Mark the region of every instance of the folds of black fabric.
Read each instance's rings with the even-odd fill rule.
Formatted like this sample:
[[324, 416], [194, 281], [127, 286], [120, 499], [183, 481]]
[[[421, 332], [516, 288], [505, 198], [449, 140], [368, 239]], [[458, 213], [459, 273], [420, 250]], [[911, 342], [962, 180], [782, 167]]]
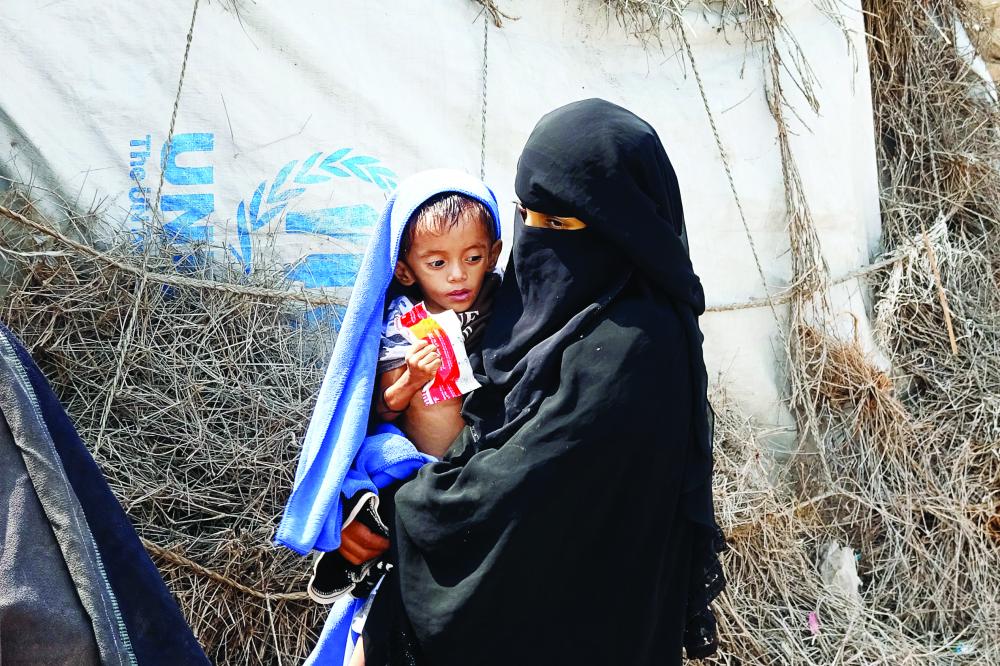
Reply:
[[[377, 596], [365, 630], [368, 665], [619, 664], [634, 666], [680, 663], [683, 645], [708, 652], [714, 644], [714, 625], [708, 605], [724, 584], [714, 544], [717, 531], [711, 497], [712, 451], [706, 373], [697, 318], [704, 311], [704, 292], [687, 254], [678, 180], [654, 128], [627, 110], [602, 100], [583, 100], [548, 113], [533, 130], [519, 160], [515, 189], [524, 207], [542, 216], [529, 227], [516, 218], [512, 254], [479, 357], [472, 358], [483, 386], [468, 397], [462, 412], [469, 424], [442, 462], [425, 467], [396, 494], [395, 551], [398, 579]], [[586, 227], [571, 232], [552, 224], [552, 216], [577, 217]], [[389, 649], [385, 658], [378, 656], [379, 630]]]
[[[688, 582], [692, 575], [691, 524], [679, 516], [684, 458], [690, 446], [689, 360], [684, 346], [659, 346], [647, 331], [661, 331], [665, 339], [681, 334], [678, 320], [626, 297], [611, 306], [605, 318], [563, 352], [558, 388], [541, 402], [536, 414], [500, 448], [477, 451], [468, 428], [453, 450], [456, 459], [427, 466], [397, 493], [394, 545], [399, 561], [399, 587], [406, 614], [429, 664], [436, 666], [510, 664], [679, 664]], [[376, 599], [376, 606], [398, 603], [387, 586]], [[374, 608], [368, 622], [379, 617]]]
[[[4, 327], [0, 325], [0, 334], [14, 352], [16, 363], [28, 382], [39, 412], [53, 444], [55, 456], [45, 462], [65, 477], [86, 519], [86, 529], [92, 537], [103, 566], [104, 580], [89, 582], [107, 587], [117, 606], [119, 617], [90, 618], [92, 623], [124, 623], [124, 632], [117, 625], [114, 630], [125, 635], [134, 659], [141, 666], [208, 665], [208, 660], [151, 560], [145, 551], [125, 513], [108, 486], [99, 468], [77, 434], [65, 411], [37, 366], [20, 342]], [[22, 582], [43, 600], [53, 579], [43, 577]], [[14, 518], [8, 514], [6, 532], [17, 531], [20, 526], [11, 522]], [[63, 639], [49, 631], [49, 641], [56, 642]], [[53, 662], [28, 660], [20, 663], [28, 664]], [[21, 618], [30, 623], [32, 618]]]

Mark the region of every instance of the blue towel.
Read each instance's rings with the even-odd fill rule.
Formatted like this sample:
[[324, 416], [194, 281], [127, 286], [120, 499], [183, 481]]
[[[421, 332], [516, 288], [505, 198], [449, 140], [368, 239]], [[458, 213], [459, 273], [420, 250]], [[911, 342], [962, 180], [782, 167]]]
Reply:
[[[499, 213], [495, 196], [487, 186], [474, 177], [456, 170], [439, 169], [421, 172], [403, 181], [388, 202], [367, 248], [303, 444], [293, 488], [275, 537], [277, 542], [303, 555], [313, 550], [332, 551], [339, 547], [342, 522], [342, 492], [350, 487], [384, 486], [391, 478], [403, 478], [428, 459], [399, 435], [384, 430], [366, 438], [381, 334], [385, 292], [391, 282], [404, 227], [417, 208], [435, 195], [451, 192], [465, 194], [483, 203], [491, 213], [498, 239], [500, 235]], [[365, 465], [378, 465], [379, 461], [386, 463], [373, 478], [366, 479]]]
[[437, 460], [432, 456], [420, 453], [398, 428], [390, 424], [379, 424], [374, 434], [364, 439], [351, 466], [348, 470], [341, 486], [341, 498], [350, 498], [361, 492], [368, 491], [377, 493], [379, 488], [383, 488], [394, 481], [411, 477], [421, 465]]
[[[332, 606], [317, 644], [302, 666], [348, 666], [360, 633], [354, 630], [353, 623], [354, 618], [364, 607], [365, 601], [349, 596], [340, 599]], [[372, 594], [377, 593], [377, 589]]]
[[[342, 486], [342, 497], [352, 497], [358, 492], [369, 490], [374, 492], [395, 480], [409, 477], [421, 464], [435, 460], [430, 456], [420, 454], [398, 429], [388, 424], [382, 424], [375, 434], [365, 439], [352, 466], [348, 471]], [[320, 666], [348, 664], [360, 634], [354, 630], [353, 621], [364, 606], [365, 601], [348, 596], [339, 600], [332, 606], [317, 644], [303, 666]]]

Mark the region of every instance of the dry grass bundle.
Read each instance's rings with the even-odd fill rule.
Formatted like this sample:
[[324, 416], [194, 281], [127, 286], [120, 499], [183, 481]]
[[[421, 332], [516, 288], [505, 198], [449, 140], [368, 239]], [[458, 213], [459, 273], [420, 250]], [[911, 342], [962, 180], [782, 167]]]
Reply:
[[839, 522], [853, 543], [865, 552], [873, 569], [868, 573], [865, 597], [870, 606], [895, 619], [908, 637], [921, 638], [930, 648], [932, 641], [964, 636], [963, 641], [977, 645], [979, 656], [987, 662], [1000, 658], [993, 636], [1000, 625], [1000, 547], [988, 534], [983, 518], [994, 510], [988, 495], [1000, 488], [1000, 461], [981, 447], [951, 440], [946, 434], [954, 429], [954, 422], [940, 423], [901, 400], [888, 376], [874, 368], [855, 345], [835, 342], [819, 376], [827, 422], [831, 426], [825, 456], [838, 501], [824, 504], [824, 523]]
[[[150, 243], [138, 254], [132, 236], [120, 233], [101, 243], [101, 258], [79, 251], [47, 224], [28, 229], [15, 219], [0, 217], [0, 254], [6, 262], [9, 290], [0, 316], [22, 337], [51, 381], [162, 572], [208, 655], [218, 664], [299, 663], [313, 646], [324, 616], [320, 607], [302, 597], [309, 563], [269, 542], [290, 487], [301, 435], [322, 376], [331, 331], [325, 325], [304, 326], [304, 304], [281, 297], [281, 279], [266, 275], [246, 276], [234, 268], [210, 259], [204, 247], [177, 256], [178, 248]], [[70, 219], [65, 222], [78, 230], [94, 229], [89, 221]], [[91, 245], [96, 240], [85, 232], [76, 239]]]
[[[920, 471], [912, 468], [910, 455], [888, 456], [871, 437], [853, 440], [851, 455], [836, 458], [845, 483], [834, 483], [818, 496], [802, 497], [798, 483], [771, 483], [764, 462], [768, 456], [764, 435], [732, 406], [717, 397], [716, 502], [719, 519], [731, 547], [724, 560], [729, 586], [717, 603], [723, 644], [713, 664], [860, 664], [996, 663], [996, 581], [989, 579], [997, 563], [997, 547], [990, 548], [969, 518], [948, 508], [960, 506], [948, 494], [929, 495]], [[861, 580], [860, 596], [855, 598], [837, 586], [824, 584], [821, 572], [825, 549], [834, 541], [857, 552], [857, 570]], [[872, 469], [891, 479], [911, 479], [910, 494], [870, 489], [851, 467], [862, 459], [881, 459]], [[850, 363], [867, 375], [856, 357]], [[968, 604], [974, 600], [984, 605], [978, 609]], [[892, 403], [891, 395], [877, 399]], [[956, 535], [967, 540], [957, 544]]]
[[495, 27], [499, 28], [503, 26], [504, 20], [517, 20], [517, 17], [505, 13], [497, 4], [494, 0], [472, 0], [476, 3], [482, 6], [483, 10], [488, 14]]
[[[720, 663], [1000, 663], [995, 637], [1000, 631], [1000, 543], [996, 537], [1000, 519], [1000, 348], [997, 223], [1000, 219], [1000, 142], [995, 95], [971, 68], [973, 53], [961, 53], [960, 25], [978, 25], [955, 0], [924, 3], [890, 0], [865, 1], [885, 220], [883, 268], [870, 275], [876, 298], [876, 333], [894, 368], [892, 376], [878, 369], [857, 346], [834, 337], [826, 294], [829, 278], [788, 138], [788, 81], [815, 110], [814, 78], [774, 2], [754, 1], [711, 3], [726, 25], [738, 29], [761, 56], [782, 159], [793, 273], [790, 320], [780, 322], [788, 354], [789, 400], [797, 419], [801, 447], [787, 469], [768, 469], [782, 480], [774, 487], [766, 482], [752, 428], [730, 413], [720, 418], [718, 504], [734, 548], [726, 562], [731, 584], [720, 603], [726, 628]], [[666, 31], [684, 44], [695, 78], [699, 72], [678, 14], [688, 3], [627, 0], [603, 0], [625, 26], [643, 38]], [[847, 601], [823, 587], [817, 573], [821, 550], [834, 539], [861, 551], [862, 601]], [[822, 627], [815, 635], [806, 625], [809, 612], [818, 612]]]
[[[995, 638], [1000, 629], [1000, 545], [995, 535], [1000, 484], [1000, 329], [997, 325], [1000, 199], [996, 102], [970, 66], [972, 54], [958, 52], [961, 6], [941, 1], [930, 10], [917, 2], [866, 2], [880, 166], [884, 180], [885, 254], [894, 260], [872, 276], [876, 299], [876, 332], [894, 367], [893, 378], [877, 369], [855, 344], [839, 341], [830, 333], [824, 297], [825, 271], [806, 208], [796, 204], [797, 177], [784, 141], [780, 106], [775, 114], [786, 172], [793, 270], [799, 292], [793, 300], [789, 349], [791, 390], [801, 435], [811, 439], [801, 451], [777, 506], [810, 508], [810, 514], [786, 509], [754, 524], [730, 558], [728, 572], [736, 579], [722, 608], [738, 620], [730, 653], [757, 663], [950, 663], [957, 660], [997, 664], [1000, 656]], [[817, 636], [804, 630], [801, 618], [809, 608], [821, 608], [829, 594], [817, 586], [816, 565], [822, 543], [836, 539], [861, 551], [862, 601], [831, 606]], [[771, 565], [746, 570], [741, 564], [767, 559]], [[787, 621], [794, 608], [799, 623]]]
[[651, 37], [658, 39], [664, 26], [674, 26], [681, 18], [681, 14], [686, 6], [690, 4], [690, 0], [602, 0], [604, 5], [631, 34], [643, 39]]

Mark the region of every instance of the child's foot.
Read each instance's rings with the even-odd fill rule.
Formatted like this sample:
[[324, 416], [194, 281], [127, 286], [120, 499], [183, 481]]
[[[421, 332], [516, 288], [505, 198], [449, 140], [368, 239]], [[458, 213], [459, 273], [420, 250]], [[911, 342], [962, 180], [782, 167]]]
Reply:
[[372, 591], [385, 575], [393, 569], [393, 565], [383, 559], [378, 559], [368, 563], [370, 565], [363, 570], [358, 578], [354, 580], [355, 584], [351, 593], [355, 598], [364, 599], [368, 597]]
[[379, 506], [379, 496], [372, 492], [365, 491], [357, 494], [353, 497], [344, 501], [344, 516], [343, 527], [346, 527], [355, 520], [369, 528], [372, 532], [386, 538], [389, 538], [389, 531], [378, 512]]
[[338, 553], [334, 552], [319, 553], [314, 562], [313, 573], [309, 581], [307, 589], [309, 597], [319, 604], [331, 604], [354, 589], [355, 584], [350, 574], [351, 564]]
[[[338, 551], [319, 553], [314, 562], [313, 574], [307, 587], [308, 596], [316, 602], [324, 605], [331, 604], [346, 594], [351, 593], [357, 598], [365, 599], [381, 578], [393, 566], [380, 559], [372, 560], [359, 565], [354, 565], [347, 561]], [[344, 502], [344, 527], [357, 520], [379, 536], [389, 537], [388, 529], [378, 514], [378, 496], [370, 492], [362, 492]]]
[[[355, 520], [369, 528], [375, 534], [388, 538], [390, 532], [378, 512], [379, 504], [379, 497], [373, 493], [365, 492], [345, 502], [345, 510], [348, 516], [348, 521]], [[377, 558], [351, 570], [349, 574], [355, 586], [351, 592], [352, 596], [359, 599], [366, 599], [387, 571], [392, 570], [392, 565], [383, 558]]]

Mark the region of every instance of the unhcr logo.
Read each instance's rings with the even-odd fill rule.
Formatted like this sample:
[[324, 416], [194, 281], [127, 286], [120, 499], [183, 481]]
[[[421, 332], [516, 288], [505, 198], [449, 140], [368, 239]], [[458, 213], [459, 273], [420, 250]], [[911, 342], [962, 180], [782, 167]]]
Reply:
[[396, 188], [397, 176], [376, 158], [360, 154], [352, 154], [353, 148], [343, 148], [329, 153], [315, 152], [302, 160], [293, 160], [282, 166], [272, 179], [260, 182], [252, 195], [238, 204], [236, 219], [238, 245], [231, 245], [230, 250], [249, 273], [254, 264], [253, 234], [267, 226], [284, 212], [284, 234], [314, 234], [334, 241], [338, 251], [309, 254], [288, 268], [288, 278], [309, 287], [349, 287], [353, 285], [367, 241], [378, 218], [378, 211], [367, 203], [355, 203], [307, 211], [285, 211], [310, 187], [341, 179], [357, 179], [387, 194]]
[[[208, 133], [177, 134], [171, 144], [164, 143], [160, 152], [160, 162], [163, 166], [163, 185], [190, 190], [163, 194], [160, 201], [160, 210], [164, 217], [164, 231], [171, 240], [186, 242], [208, 242], [212, 240], [212, 228], [208, 221], [209, 216], [215, 211], [215, 198], [212, 192], [191, 192], [190, 189], [203, 189], [214, 184], [214, 167], [210, 165], [181, 166], [178, 162], [178, 157], [186, 153], [211, 153], [214, 149], [214, 134]], [[142, 138], [132, 139], [130, 145], [129, 178], [133, 185], [129, 192], [130, 208], [127, 223], [131, 228], [149, 224], [151, 207], [150, 196], [155, 187], [147, 185], [147, 163], [152, 152], [150, 134]]]
[[[286, 277], [308, 288], [352, 287], [379, 211], [369, 203], [347, 200], [328, 207], [302, 211], [295, 206], [310, 189], [350, 179], [381, 193], [380, 199], [387, 197], [396, 187], [398, 177], [377, 158], [356, 152], [353, 148], [341, 148], [330, 152], [316, 151], [301, 159], [292, 160], [281, 166], [271, 178], [260, 181], [252, 193], [240, 200], [235, 212], [235, 239], [225, 244], [228, 251], [249, 274], [263, 259], [255, 249], [255, 237], [266, 235], [280, 244], [284, 235], [303, 237], [310, 234], [323, 242], [300, 244], [305, 247], [318, 246], [323, 250], [310, 253], [285, 266]], [[209, 218], [216, 212], [216, 198], [211, 189], [215, 184], [216, 173], [211, 158], [215, 146], [214, 133], [186, 133], [175, 135], [172, 142], [155, 151], [149, 134], [130, 140], [129, 173], [130, 178], [128, 227], [141, 228], [150, 222], [153, 194], [159, 183], [148, 178], [150, 158], [158, 153], [163, 169], [164, 189], [159, 203], [165, 231], [171, 241], [183, 243], [212, 243], [215, 229]]]

